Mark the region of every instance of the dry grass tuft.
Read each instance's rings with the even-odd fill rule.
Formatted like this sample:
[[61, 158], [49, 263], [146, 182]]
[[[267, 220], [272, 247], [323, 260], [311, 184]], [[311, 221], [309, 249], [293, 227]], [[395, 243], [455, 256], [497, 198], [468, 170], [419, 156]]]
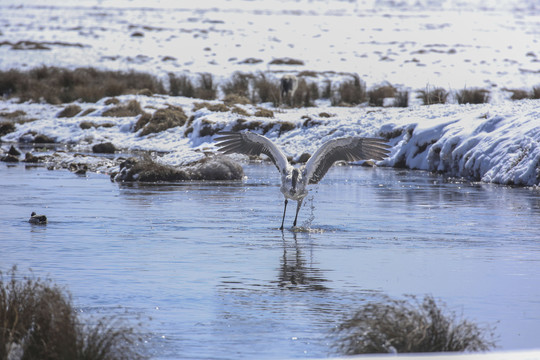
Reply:
[[254, 116], [259, 117], [273, 118], [274, 116], [274, 112], [271, 110], [259, 107], [258, 107], [255, 113], [254, 112]]
[[417, 98], [422, 100], [424, 105], [441, 104], [445, 104], [447, 100], [449, 93], [442, 88], [431, 88], [430, 89], [428, 85], [425, 90], [419, 90], [418, 93]]
[[255, 58], [247, 58], [239, 62], [239, 64], [257, 64], [263, 62], [263, 60]]
[[212, 100], [216, 99], [216, 87], [214, 83], [214, 79], [212, 74], [207, 73], [199, 74], [199, 86], [195, 90], [195, 97], [200, 99], [207, 100]]
[[519, 89], [508, 89], [506, 90], [512, 92], [511, 99], [512, 100], [517, 100], [528, 99], [529, 97], [529, 92], [525, 90]]
[[240, 96], [246, 98], [249, 96], [249, 92], [250, 82], [253, 78], [253, 75], [239, 72], [235, 72], [232, 76], [230, 80], [226, 81], [222, 86], [222, 90], [225, 95], [235, 95]]
[[320, 98], [327, 99], [331, 99], [333, 98], [332, 93], [332, 81], [328, 79], [327, 78], [324, 82], [324, 87], [322, 93], [320, 94]]
[[409, 92], [405, 90], [401, 90], [396, 93], [394, 98], [394, 102], [393, 106], [398, 107], [408, 107], [409, 103]]
[[276, 58], [269, 62], [270, 65], [304, 65], [304, 61], [297, 59], [290, 58], [284, 57], [286, 58]]
[[100, 124], [92, 122], [93, 121], [82, 121], [79, 125], [79, 127], [83, 130], [87, 130], [87, 129], [103, 127], [106, 128], [110, 128], [116, 126], [114, 123], [100, 123]]
[[81, 113], [80, 112], [80, 116], [84, 116], [88, 115], [92, 113], [97, 110], [94, 108], [89, 108], [85, 110]]
[[62, 110], [58, 115], [59, 118], [70, 118], [75, 116], [81, 112], [83, 110], [82, 109], [79, 105], [73, 104], [71, 105], [69, 105]]
[[205, 118], [204, 118], [200, 120], [200, 125], [198, 129], [199, 133], [198, 136], [201, 137], [212, 136], [223, 130], [223, 125], [219, 125], [215, 123], [215, 122]]
[[506, 91], [512, 92], [511, 100], [516, 100], [531, 99], [540, 99], [540, 85], [534, 87], [529, 91], [521, 89], [502, 89]]
[[495, 346], [493, 330], [491, 327], [481, 328], [476, 324], [467, 320], [459, 319], [454, 312], [444, 313], [445, 308], [444, 304], [438, 304], [432, 296], [425, 296], [422, 302], [412, 295], [406, 299], [400, 300], [386, 299], [382, 302], [374, 302], [366, 304], [350, 318], [337, 327], [336, 332], [342, 336], [336, 346], [341, 353], [349, 355], [358, 354], [395, 352], [400, 353], [423, 352], [476, 351], [487, 351]]
[[318, 126], [322, 124], [323, 124], [323, 122], [316, 120], [313, 119], [309, 116], [305, 115], [300, 118], [304, 120], [302, 124], [302, 127], [309, 128], [309, 127]]
[[279, 137], [283, 133], [294, 130], [296, 127], [297, 126], [293, 123], [288, 121], [277, 121]]
[[369, 105], [372, 106], [380, 107], [384, 106], [384, 100], [388, 98], [393, 98], [396, 96], [397, 90], [395, 87], [390, 84], [378, 86], [368, 91]]
[[252, 131], [261, 128], [262, 124], [262, 122], [257, 120], [253, 120], [249, 121], [244, 119], [239, 118], [241, 119], [237, 119], [235, 124], [233, 126], [231, 131], [238, 132], [245, 130], [249, 130]]
[[275, 107], [279, 106], [280, 100], [280, 90], [278, 81], [268, 79], [264, 73], [260, 72], [257, 76], [254, 81], [254, 93], [252, 96], [252, 103], [260, 103], [272, 102]]
[[305, 70], [298, 73], [298, 77], [313, 77], [317, 78], [319, 74], [318, 72], [309, 70]]
[[27, 115], [25, 111], [21, 110], [16, 110], [12, 112], [1, 112], [0, 115], [1, 118], [12, 119], [18, 119]]
[[481, 104], [489, 102], [490, 94], [489, 90], [476, 88], [468, 89], [464, 88], [456, 93], [456, 98], [459, 104]]
[[314, 101], [319, 99], [319, 90], [317, 84], [312, 82], [308, 84], [304, 78], [299, 78], [298, 86], [292, 98], [292, 106], [297, 107], [310, 107], [314, 106]]
[[226, 112], [230, 110], [230, 108], [226, 105], [222, 103], [210, 104], [212, 103], [206, 102], [196, 102], [195, 104], [194, 102], [193, 110], [194, 112], [199, 110], [203, 108], [206, 108], [211, 111], [216, 112]]
[[173, 73], [169, 73], [169, 85], [170, 89], [169, 91], [170, 95], [175, 96], [182, 96], [191, 98], [195, 98], [195, 89], [193, 84], [191, 80], [188, 76], [184, 75], [177, 77]]
[[105, 105], [116, 105], [120, 103], [120, 101], [119, 99], [115, 97], [113, 97], [106, 99], [104, 102]]
[[14, 123], [10, 121], [0, 121], [0, 137], [1, 137], [16, 130], [16, 127]]
[[365, 82], [362, 81], [359, 76], [355, 74], [353, 77], [353, 80], [343, 81], [340, 85], [337, 93], [333, 94], [332, 101], [332, 106], [344, 106], [357, 105], [365, 102], [368, 100]]
[[136, 92], [137, 95], [150, 97], [154, 95], [153, 94], [151, 90], [147, 89], [143, 89]]
[[287, 132], [295, 129], [297, 127], [294, 123], [287, 121], [264, 122], [257, 120], [253, 120], [237, 119], [236, 123], [233, 125], [232, 130], [236, 132], [246, 130], [261, 132], [263, 135], [274, 129], [278, 131], [279, 135], [285, 132]]
[[0, 95], [19, 98], [20, 102], [31, 101], [37, 102], [44, 101], [52, 104], [69, 103], [79, 99], [86, 102], [95, 102], [105, 97], [133, 93], [146, 89], [153, 93], [165, 93], [162, 83], [150, 74], [132, 71], [128, 72], [98, 70], [94, 68], [80, 68], [73, 70], [61, 68], [43, 66], [26, 71], [14, 70], [0, 71]]
[[[398, 91], [397, 88], [390, 84], [386, 84], [374, 88], [368, 91], [369, 105], [374, 106], [380, 107], [385, 106], [404, 107], [408, 107], [409, 93], [408, 91]], [[392, 99], [394, 100], [390, 103], [385, 104], [385, 99]]]
[[241, 95], [233, 94], [230, 94], [226, 95], [223, 101], [226, 105], [230, 105], [239, 104], [244, 105], [251, 104], [251, 101], [246, 97]]
[[531, 92], [531, 99], [540, 99], [540, 85], [533, 87], [533, 88]]
[[242, 108], [241, 108], [237, 106], [233, 106], [231, 109], [231, 112], [242, 116], [251, 116], [247, 111]]
[[103, 112], [103, 116], [114, 117], [132, 117], [140, 115], [143, 113], [140, 103], [136, 100], [131, 100], [126, 104], [118, 105]]
[[155, 111], [153, 115], [143, 114], [136, 123], [134, 130], [136, 132], [140, 130], [139, 136], [144, 136], [153, 133], [157, 133], [173, 127], [182, 126], [186, 123], [187, 119], [186, 115], [181, 107], [173, 106], [169, 105], [167, 108], [159, 109]]
[[26, 277], [20, 279], [14, 266], [8, 274], [7, 280], [0, 271], [0, 332], [0, 359], [10, 359], [14, 358], [29, 359], [71, 359], [75, 360], [138, 359], [144, 358], [137, 350], [136, 344], [138, 340], [133, 329], [124, 327], [121, 323], [103, 319], [98, 321], [96, 325], [85, 325], [81, 323], [73, 306], [69, 294], [50, 281]]

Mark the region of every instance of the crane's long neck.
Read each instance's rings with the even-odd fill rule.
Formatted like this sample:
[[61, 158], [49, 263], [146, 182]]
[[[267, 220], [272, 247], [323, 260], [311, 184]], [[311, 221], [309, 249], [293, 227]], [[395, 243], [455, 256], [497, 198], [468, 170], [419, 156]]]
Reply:
[[282, 176], [282, 184], [280, 189], [283, 194], [286, 198], [292, 199], [297, 201], [308, 195], [303, 181], [302, 174], [300, 169], [293, 168], [288, 170], [288, 172]]
[[296, 188], [299, 174], [299, 170], [295, 168], [295, 169], [292, 170], [292, 174], [291, 185], [293, 190], [296, 191]]

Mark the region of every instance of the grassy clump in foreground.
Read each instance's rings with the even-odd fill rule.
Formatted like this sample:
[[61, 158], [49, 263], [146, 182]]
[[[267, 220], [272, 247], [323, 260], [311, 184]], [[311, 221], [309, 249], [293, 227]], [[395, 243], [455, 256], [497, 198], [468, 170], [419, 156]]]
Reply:
[[365, 305], [351, 317], [338, 326], [336, 330], [341, 337], [336, 347], [341, 353], [349, 355], [373, 353], [393, 353], [432, 352], [485, 351], [495, 347], [493, 329], [489, 327], [483, 329], [474, 323], [467, 320], [458, 319], [454, 312], [444, 313], [444, 304], [438, 304], [432, 296], [425, 296], [422, 302], [413, 296], [408, 296], [407, 299], [397, 300], [387, 298], [382, 302], [373, 302]]
[[16, 274], [15, 266], [8, 274], [9, 279], [4, 279], [4, 274], [0, 273], [0, 359], [57, 359], [74, 360], [81, 359], [88, 360], [101, 359], [105, 360], [142, 359], [142, 355], [138, 353], [136, 344], [138, 340], [132, 328], [124, 328], [117, 322], [103, 319], [92, 325], [85, 325], [80, 322], [72, 305], [70, 296], [56, 285], [48, 281], [25, 277], [21, 279]]

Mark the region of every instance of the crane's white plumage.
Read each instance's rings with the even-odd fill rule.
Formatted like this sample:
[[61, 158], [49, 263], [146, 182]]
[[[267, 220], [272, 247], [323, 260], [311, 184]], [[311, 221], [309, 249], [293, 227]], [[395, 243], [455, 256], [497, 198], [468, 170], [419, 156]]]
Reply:
[[278, 169], [281, 175], [282, 184], [280, 189], [285, 197], [285, 203], [281, 228], [283, 230], [283, 226], [288, 199], [297, 200], [296, 214], [293, 226], [296, 226], [298, 213], [303, 200], [309, 191], [305, 188], [309, 184], [315, 184], [320, 181], [336, 161], [354, 161], [371, 159], [376, 160], [382, 160], [388, 155], [390, 146], [382, 139], [358, 137], [349, 137], [334, 139], [323, 144], [310, 158], [305, 165], [299, 168], [294, 168], [288, 161], [285, 155], [274, 143], [264, 136], [249, 132], [238, 133], [234, 132], [221, 132], [216, 140], [220, 151], [226, 154], [237, 153], [248, 155], [266, 154]]

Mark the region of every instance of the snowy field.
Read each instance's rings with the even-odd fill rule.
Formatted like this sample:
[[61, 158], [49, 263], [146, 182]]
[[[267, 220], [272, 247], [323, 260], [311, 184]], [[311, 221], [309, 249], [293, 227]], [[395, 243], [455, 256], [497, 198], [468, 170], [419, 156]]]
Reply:
[[[237, 71], [252, 73], [264, 71], [279, 77], [283, 73], [315, 72], [317, 79], [339, 79], [344, 74], [357, 73], [369, 88], [387, 81], [412, 93], [410, 108], [332, 107], [329, 102], [319, 101], [316, 108], [274, 109], [274, 118], [243, 117], [245, 121], [260, 122], [269, 130], [266, 134], [284, 148], [289, 155], [297, 158], [304, 152], [312, 153], [324, 140], [347, 135], [385, 136], [394, 147], [390, 158], [379, 164], [441, 172], [453, 176], [496, 183], [532, 186], [540, 184], [540, 100], [509, 101], [510, 92], [503, 89], [530, 89], [540, 83], [540, 7], [536, 1], [358, 1], [276, 0], [254, 1], [233, 0], [220, 2], [205, 0], [194, 2], [155, 1], [151, 3], [139, 1], [68, 1], [64, 2], [24, 0], [0, 3], [0, 70], [33, 68], [42, 65], [72, 68], [91, 66], [103, 69], [145, 71], [166, 80], [168, 73], [195, 75], [204, 72], [212, 73], [220, 83]], [[193, 112], [194, 99], [163, 96], [150, 97], [131, 95], [118, 98], [124, 103], [136, 98], [148, 114], [169, 104], [181, 106], [188, 116], [194, 116], [193, 132], [187, 133], [187, 125], [144, 137], [132, 131], [138, 117], [115, 118], [102, 116], [107, 107], [104, 99], [96, 104], [79, 103], [82, 109], [94, 108], [92, 113], [67, 119], [56, 117], [65, 106], [29, 103], [20, 104], [14, 99], [0, 101], [0, 113], [25, 112], [27, 118], [37, 120], [17, 125], [16, 131], [1, 137], [4, 142], [32, 141], [34, 134], [44, 134], [59, 142], [90, 149], [92, 144], [109, 141], [122, 150], [151, 150], [165, 153], [160, 160], [177, 166], [204, 156], [200, 150], [214, 151], [213, 136], [204, 136], [203, 127], [231, 130], [241, 116], [230, 112], [212, 112], [205, 108]], [[440, 86], [451, 91], [472, 87], [487, 88], [492, 94], [488, 105], [457, 105], [454, 98], [446, 105], [421, 106], [413, 93], [427, 86]], [[286, 57], [301, 60], [303, 65], [271, 65], [271, 60]], [[78, 125], [84, 121], [113, 123], [113, 127], [100, 127], [83, 130]], [[281, 133], [279, 124], [285, 122], [295, 124], [292, 130]], [[244, 105], [244, 109], [251, 115], [256, 111], [252, 105]], [[37, 50], [32, 48], [36, 43], [47, 49]]]

